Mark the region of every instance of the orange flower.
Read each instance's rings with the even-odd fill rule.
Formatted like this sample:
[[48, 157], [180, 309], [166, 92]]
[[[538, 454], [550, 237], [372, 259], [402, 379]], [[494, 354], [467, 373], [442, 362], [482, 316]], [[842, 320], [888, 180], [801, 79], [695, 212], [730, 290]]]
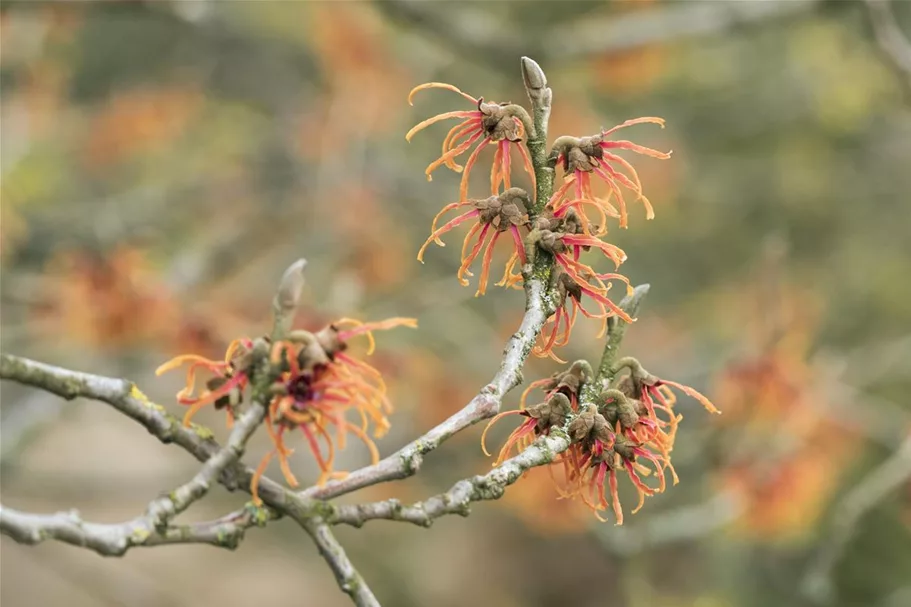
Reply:
[[[368, 341], [368, 356], [375, 348], [373, 332], [402, 326], [417, 327], [416, 319], [394, 318], [367, 324], [346, 317], [317, 332], [292, 331], [287, 338], [272, 345], [269, 361], [274, 380], [269, 393], [273, 395], [266, 410], [265, 426], [275, 447], [261, 461], [251, 481], [251, 491], [255, 503], [261, 504], [258, 494], [258, 483], [269, 462], [277, 455], [284, 478], [294, 487], [298, 483], [290, 468], [287, 457], [294, 451], [285, 445], [285, 431], [299, 429], [321, 470], [318, 484], [338, 474], [332, 471], [336, 448], [344, 448], [347, 434], [353, 434], [367, 445], [374, 464], [380, 459], [377, 449], [368, 432], [372, 424], [374, 437], [382, 436], [389, 428], [388, 415], [392, 409], [386, 394], [386, 385], [379, 370], [346, 352], [350, 339], [364, 335]], [[184, 424], [189, 425], [192, 416], [205, 405], [214, 403], [217, 408], [226, 407], [229, 424], [233, 423], [234, 407], [241, 403], [244, 389], [250, 384], [254, 365], [254, 341], [240, 338], [229, 346], [224, 361], [214, 361], [195, 355], [181, 355], [162, 365], [155, 373], [160, 374], [189, 362], [186, 385], [176, 396], [179, 403], [191, 406], [184, 418]], [[196, 374], [199, 369], [206, 369], [214, 375], [201, 395], [194, 396]], [[360, 423], [352, 423], [346, 417], [349, 411], [355, 411]], [[335, 439], [328, 431], [335, 429]]]
[[[509, 436], [500, 451], [494, 466], [503, 462], [514, 449], [518, 454], [531, 444], [538, 436], [548, 434], [552, 427], [564, 425], [569, 415], [577, 410], [580, 390], [586, 381], [590, 381], [593, 375], [590, 365], [584, 361], [577, 361], [565, 370], [555, 373], [550, 377], [532, 382], [523, 392], [521, 396], [519, 409], [503, 412], [493, 417], [482, 434], [481, 441], [482, 450], [489, 456], [486, 446], [486, 436], [493, 424], [509, 415], [520, 415], [526, 418]], [[559, 455], [548, 467], [551, 478], [557, 486], [558, 493], [565, 496], [562, 486], [553, 475], [552, 467], [562, 465], [566, 469], [572, 458], [571, 451]], [[539, 404], [526, 407], [527, 396], [535, 389], [541, 389], [545, 393], [544, 401]], [[582, 474], [576, 474], [574, 478], [579, 478]], [[567, 471], [567, 478], [573, 476]]]
[[[265, 424], [275, 447], [261, 461], [251, 482], [251, 492], [256, 503], [260, 503], [257, 490], [259, 480], [272, 458], [277, 456], [286, 481], [294, 487], [298, 483], [288, 464], [288, 457], [293, 451], [285, 445], [285, 431], [297, 429], [301, 432], [320, 469], [319, 484], [339, 474], [333, 471], [335, 450], [345, 448], [347, 433], [353, 434], [369, 448], [372, 463], [379, 462], [379, 453], [368, 432], [372, 422], [374, 438], [382, 436], [390, 426], [387, 416], [393, 410], [386, 394], [386, 385], [379, 371], [372, 366], [345, 352], [350, 339], [362, 335], [366, 336], [369, 344], [367, 354], [372, 354], [375, 347], [373, 331], [390, 329], [399, 326], [416, 327], [416, 319], [393, 318], [375, 323], [364, 323], [351, 319], [342, 319], [315, 333], [295, 332], [286, 340], [274, 345], [272, 355], [273, 363], [285, 369], [277, 383], [276, 395], [268, 407]], [[356, 411], [360, 424], [351, 423], [346, 417], [349, 411]], [[335, 439], [328, 431], [334, 427]]]
[[[459, 201], [467, 201], [469, 175], [481, 151], [488, 143], [497, 145], [491, 172], [491, 195], [498, 195], [500, 184], [507, 190], [511, 187], [510, 171], [511, 167], [511, 157], [510, 144], [515, 144], [523, 160], [525, 170], [531, 178], [534, 190], [534, 173], [528, 153], [523, 144], [526, 137], [526, 128], [522, 118], [528, 119], [527, 111], [515, 105], [486, 102], [481, 98], [475, 98], [463, 92], [455, 86], [443, 83], [431, 82], [416, 87], [409, 93], [408, 102], [413, 106], [413, 97], [419, 91], [430, 88], [441, 88], [455, 92], [476, 105], [477, 109], [441, 113], [423, 121], [411, 129], [405, 136], [409, 143], [413, 135], [431, 125], [446, 119], [457, 118], [463, 120], [449, 131], [442, 144], [442, 155], [428, 166], [425, 172], [430, 181], [433, 171], [443, 165], [456, 172], [462, 172]], [[456, 163], [455, 159], [466, 152], [477, 142], [476, 146], [469, 156], [464, 168]]]
[[[612, 281], [620, 281], [626, 284], [627, 293], [632, 293], [632, 288], [627, 277], [617, 273], [598, 273], [590, 266], [580, 261], [581, 253], [594, 247], [600, 251], [618, 267], [626, 259], [626, 255], [621, 249], [594, 236], [583, 233], [584, 219], [572, 208], [560, 216], [552, 215], [539, 217], [536, 222], [538, 233], [537, 247], [554, 256], [556, 277], [554, 277], [560, 296], [556, 312], [541, 332], [540, 340], [532, 352], [539, 357], [550, 357], [562, 362], [553, 352], [553, 348], [567, 344], [578, 312], [589, 318], [600, 318], [602, 325], [598, 337], [604, 334], [608, 317], [614, 315], [628, 322], [632, 322], [632, 318], [607, 296]], [[507, 274], [500, 284], [516, 284], [521, 277], [507, 275], [514, 264], [507, 265]], [[592, 301], [599, 311], [595, 312], [587, 311], [582, 302], [583, 295]], [[572, 311], [567, 310], [567, 302]], [[560, 337], [561, 326], [563, 331]]]
[[[486, 199], [450, 203], [443, 208], [433, 220], [431, 228], [432, 232], [419, 251], [417, 259], [423, 263], [423, 255], [430, 243], [435, 242], [441, 246], [445, 246], [439, 237], [465, 222], [473, 219], [477, 219], [463, 241], [462, 254], [462, 263], [457, 274], [458, 279], [463, 286], [468, 286], [468, 281], [464, 276], [472, 276], [469, 268], [484, 248], [482, 269], [476, 296], [485, 294], [494, 247], [501, 234], [510, 232], [514, 249], [513, 257], [525, 263], [526, 257], [520, 228], [527, 228], [529, 219], [527, 213], [529, 199], [525, 191], [518, 188], [509, 188], [498, 196], [492, 196]], [[436, 223], [444, 213], [454, 209], [471, 205], [473, 209], [465, 212], [438, 228]], [[476, 243], [468, 249], [473, 238]], [[507, 273], [514, 263], [507, 266]]]
[[[635, 168], [626, 160], [615, 154], [613, 150], [626, 150], [660, 159], [670, 159], [671, 152], [662, 152], [624, 140], [607, 140], [608, 136], [621, 128], [642, 123], [654, 123], [664, 126], [664, 120], [656, 117], [644, 117], [630, 120], [592, 137], [560, 137], [554, 142], [553, 149], [558, 153], [557, 162], [562, 164], [567, 177], [548, 203], [555, 215], [560, 216], [566, 209], [575, 208], [583, 219], [583, 227], [588, 231], [588, 222], [585, 215], [585, 206], [594, 206], [602, 221], [597, 227], [598, 233], [606, 231], [607, 216], [619, 219], [620, 227], [626, 228], [628, 221], [626, 204], [620, 185], [632, 191], [645, 206], [647, 219], [655, 218], [652, 205], [642, 191], [642, 186]], [[591, 180], [592, 174], [606, 183], [610, 191], [607, 199], [598, 198], [593, 193]], [[612, 164], [618, 165], [626, 174], [615, 168]], [[613, 196], [616, 206], [610, 201]]]
[[[630, 373], [622, 375], [587, 404], [579, 405], [579, 395], [587, 382], [593, 381], [593, 371], [586, 361], [577, 361], [568, 368], [547, 378], [532, 382], [522, 394], [519, 410], [503, 412], [491, 419], [482, 436], [482, 448], [487, 455], [486, 434], [496, 421], [510, 415], [520, 415], [526, 418], [507, 438], [494, 465], [499, 465], [514, 451], [521, 452], [538, 436], [549, 433], [552, 428], [565, 426], [571, 440], [570, 447], [546, 466], [560, 498], [579, 498], [603, 522], [602, 512], [611, 507], [618, 525], [624, 521], [618, 490], [618, 472], [625, 473], [637, 491], [640, 500], [633, 513], [643, 506], [645, 498], [665, 490], [668, 470], [675, 485], [679, 480], [671, 462], [671, 454], [678, 424], [682, 417], [674, 412], [675, 398], [669, 387], [675, 387], [701, 401], [709, 411], [718, 412], [705, 397], [691, 388], [650, 375], [635, 359], [625, 358], [618, 361], [615, 371], [628, 369]], [[536, 389], [545, 392], [545, 402], [525, 408], [529, 393]], [[657, 487], [646, 482], [648, 476], [657, 479]], [[666, 412], [671, 418], [660, 419], [656, 411]], [[562, 479], [554, 473], [554, 468], [562, 469]]]
[[[226, 352], [224, 361], [214, 361], [195, 354], [187, 354], [178, 356], [157, 367], [156, 376], [189, 363], [186, 378], [186, 385], [177, 394], [177, 402], [190, 407], [183, 419], [184, 426], [189, 426], [192, 418], [202, 407], [213, 403], [217, 409], [226, 408], [229, 427], [233, 422], [234, 411], [229, 404], [239, 404], [241, 394], [249, 382], [250, 353], [253, 346], [252, 340], [245, 338], [232, 341]], [[214, 375], [206, 384], [206, 388], [199, 396], [194, 396], [196, 375], [201, 368], [208, 371]]]
[[513, 431], [500, 451], [494, 466], [498, 465], [504, 461], [515, 446], [517, 453], [531, 444], [537, 436], [547, 434], [551, 427], [563, 425], [571, 410], [571, 404], [566, 395], [556, 391], [542, 403], [523, 409], [502, 412], [492, 418], [482, 434], [481, 445], [485, 455], [491, 456], [486, 447], [486, 434], [495, 422], [506, 416], [516, 414], [521, 415], [527, 418], [517, 429]]

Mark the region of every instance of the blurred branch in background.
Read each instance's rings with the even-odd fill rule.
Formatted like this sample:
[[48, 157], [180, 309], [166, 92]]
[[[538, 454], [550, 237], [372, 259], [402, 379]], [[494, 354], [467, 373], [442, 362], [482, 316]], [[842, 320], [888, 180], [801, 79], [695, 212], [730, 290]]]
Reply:
[[778, 19], [794, 18], [817, 8], [822, 4], [821, 0], [750, 1], [734, 0], [716, 0], [711, 2], [670, 2], [658, 7], [615, 17], [587, 19], [557, 27], [547, 34], [546, 51], [556, 60], [573, 59], [603, 53], [620, 53], [648, 45], [672, 42], [692, 37], [717, 35], [740, 27], [760, 25]]
[[389, 16], [422, 30], [431, 32], [459, 51], [486, 61], [491, 57], [530, 54], [551, 61], [573, 60], [599, 54], [620, 53], [651, 45], [671, 42], [691, 37], [714, 35], [742, 26], [756, 25], [777, 19], [791, 18], [810, 11], [822, 4], [822, 0], [798, 0], [753, 2], [737, 0], [718, 0], [711, 2], [670, 3], [625, 15], [612, 14], [575, 19], [570, 15], [550, 24], [542, 37], [530, 38], [518, 29], [505, 29], [494, 24], [487, 10], [468, 3], [430, 3], [419, 0], [381, 0], [378, 4]]
[[736, 520], [744, 512], [744, 505], [734, 492], [718, 492], [703, 503], [684, 506], [655, 514], [644, 522], [622, 527], [608, 528], [600, 528], [594, 532], [596, 536], [610, 553], [626, 556], [654, 549], [665, 544], [698, 540], [703, 537], [711, 535], [726, 527]]
[[911, 43], [900, 27], [892, 11], [890, 0], [865, 0], [876, 41], [881, 52], [891, 66], [898, 74], [907, 92], [911, 93]]
[[835, 589], [832, 577], [834, 567], [845, 554], [845, 550], [850, 542], [861, 519], [871, 510], [901, 486], [907, 484], [911, 478], [911, 434], [895, 453], [853, 487], [835, 506], [830, 525], [803, 582], [803, 592], [818, 604], [829, 604], [834, 598]]

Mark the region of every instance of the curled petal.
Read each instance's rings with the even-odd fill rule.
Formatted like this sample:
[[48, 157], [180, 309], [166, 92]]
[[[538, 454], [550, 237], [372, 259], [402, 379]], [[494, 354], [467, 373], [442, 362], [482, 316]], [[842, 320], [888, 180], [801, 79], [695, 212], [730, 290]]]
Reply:
[[[437, 242], [441, 246], [446, 246], [438, 237], [442, 235], [468, 220], [479, 216], [480, 212], [476, 209], [458, 216], [451, 220], [438, 229], [434, 230], [422, 246], [418, 253], [417, 259], [423, 263], [423, 255], [427, 248], [431, 242]], [[479, 224], [476, 224], [469, 235], [470, 236], [479, 229]], [[468, 241], [468, 237], [466, 237], [466, 242]], [[464, 256], [464, 247], [463, 249], [463, 258]]]
[[251, 483], [250, 487], [253, 503], [258, 506], [262, 506], [263, 503], [258, 493], [258, 488], [259, 482], [268, 465], [275, 453], [274, 451], [269, 451], [262, 459], [256, 469], [254, 474], [251, 479]]
[[464, 286], [468, 286], [468, 280], [464, 277], [466, 274], [471, 277], [471, 273], [467, 271], [469, 267], [477, 257], [486, 239], [487, 234], [490, 228], [490, 224], [485, 224], [479, 235], [476, 243], [467, 257], [465, 257], [457, 273], [457, 277], [460, 283]]
[[375, 349], [375, 340], [372, 334], [373, 331], [382, 330], [386, 330], [399, 327], [417, 328], [417, 319], [413, 318], [399, 317], [395, 317], [386, 320], [367, 323], [363, 323], [355, 319], [345, 318], [338, 321], [333, 324], [354, 324], [355, 328], [345, 331], [340, 331], [338, 335], [340, 340], [345, 341], [358, 335], [365, 334], [369, 340], [368, 355], [372, 354]]
[[495, 422], [509, 415], [521, 414], [524, 412], [521, 410], [512, 410], [500, 413], [496, 415], [490, 420], [482, 433], [481, 440], [482, 452], [489, 457], [491, 455], [486, 448], [486, 435]]
[[476, 297], [484, 294], [486, 291], [492, 257], [496, 242], [502, 232], [495, 231], [487, 246], [482, 259], [482, 265], [481, 274], [479, 278], [479, 282], [478, 289], [476, 293]]
[[528, 151], [524, 145], [518, 144], [518, 149], [523, 160], [523, 165], [526, 172], [529, 176], [531, 180], [531, 191], [536, 193], [536, 178], [531, 160]]
[[649, 123], [657, 124], [663, 128], [665, 125], [665, 121], [663, 118], [655, 117], [639, 117], [641, 118], [631, 119], [624, 122], [607, 130], [602, 130], [601, 136], [605, 137], [620, 129], [638, 124]]
[[660, 159], [669, 159], [673, 155], [671, 151], [667, 152], [663, 152], [644, 146], [639, 145], [627, 140], [615, 140], [613, 141], [605, 141], [600, 144], [603, 149], [623, 149], [644, 155]]
[[434, 88], [439, 88], [452, 91], [459, 94], [476, 105], [478, 104], [479, 100], [465, 93], [453, 85], [445, 83], [435, 82], [430, 82], [417, 86], [411, 90], [408, 96], [408, 101], [409, 105], [413, 105], [413, 98], [416, 93], [423, 90]]
[[[452, 159], [462, 154], [484, 134], [481, 131], [472, 135], [462, 143], [449, 151], [433, 162], [424, 170], [429, 182], [433, 180], [431, 173], [437, 168]], [[469, 169], [468, 163], [466, 163], [465, 175]], [[484, 141], [489, 141], [489, 138], [485, 138]], [[482, 142], [481, 147], [485, 144]]]
[[191, 354], [186, 354], [175, 357], [159, 366], [155, 372], [156, 376], [160, 376], [164, 373], [179, 367], [188, 362], [197, 363], [214, 371], [220, 371], [226, 368], [228, 364], [217, 361], [213, 361], [202, 356]]
[[[459, 140], [477, 130], [481, 129], [481, 118], [472, 118], [461, 123], [452, 128], [444, 139], [441, 148], [441, 155], [446, 155], [447, 152], [458, 145]], [[457, 164], [451, 157], [444, 163], [447, 167], [456, 172], [462, 172], [462, 166]]]
[[469, 119], [476, 118], [480, 113], [476, 111], [452, 111], [439, 114], [425, 120], [419, 123], [405, 134], [406, 141], [410, 142], [411, 138], [417, 133], [427, 127], [438, 122], [451, 118], [465, 118]]
[[[442, 208], [432, 220], [431, 229], [431, 234], [437, 231], [437, 224], [441, 216], [450, 211], [460, 207], [472, 205], [473, 203], [469, 201], [461, 201], [459, 202], [449, 203]], [[446, 246], [438, 237], [433, 241], [440, 246]]]
[[661, 380], [662, 383], [672, 386], [680, 390], [689, 396], [697, 400], [711, 413], [719, 414], [722, 412], [716, 408], [709, 399], [691, 387], [680, 384], [676, 382], [665, 380]]
[[470, 172], [477, 160], [478, 156], [483, 148], [492, 141], [490, 137], [485, 137], [478, 145], [467, 160], [465, 166], [460, 182], [460, 200], [467, 200], [467, 196]]

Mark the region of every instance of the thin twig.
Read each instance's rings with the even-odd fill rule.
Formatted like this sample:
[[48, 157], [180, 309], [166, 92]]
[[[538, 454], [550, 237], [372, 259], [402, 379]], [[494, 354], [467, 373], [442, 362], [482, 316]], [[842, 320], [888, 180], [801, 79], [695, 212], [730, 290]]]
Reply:
[[365, 487], [380, 483], [409, 477], [418, 471], [425, 455], [438, 447], [451, 436], [478, 422], [491, 417], [498, 412], [503, 398], [507, 392], [522, 382], [521, 369], [540, 331], [550, 312], [546, 306], [543, 281], [534, 278], [529, 285], [526, 311], [519, 329], [508, 341], [499, 370], [492, 380], [462, 409], [417, 439], [390, 456], [373, 465], [354, 471], [343, 479], [308, 488], [297, 495], [302, 498], [327, 499], [352, 492]]
[[[108, 404], [131, 419], [140, 423], [154, 436], [166, 444], [172, 443], [177, 444], [201, 462], [205, 462], [215, 455], [221, 448], [208, 428], [194, 424], [187, 427], [182, 424], [181, 420], [167, 412], [165, 408], [153, 402], [130, 381], [74, 371], [16, 356], [0, 353], [0, 379], [10, 380], [46, 391], [66, 399], [87, 398]], [[238, 463], [234, 463], [227, 466], [218, 479], [229, 491], [247, 487], [255, 470]], [[294, 495], [279, 483], [263, 478], [259, 486], [259, 494], [267, 505], [281, 508], [286, 502], [287, 495]]]
[[[616, 360], [624, 335], [629, 324], [615, 315], [608, 319], [608, 330], [602, 355], [597, 371], [596, 381], [590, 383], [591, 389], [600, 390], [603, 384], [612, 382], [611, 370]], [[648, 293], [650, 289], [650, 284], [643, 284], [638, 286], [620, 302], [619, 307], [625, 311], [634, 320], [641, 306], [642, 300]]]
[[748, 2], [741, 0], [706, 2], [672, 3], [654, 8], [621, 15], [611, 12], [600, 15], [587, 14], [581, 19], [573, 19], [555, 24], [549, 22], [546, 36], [517, 36], [513, 34], [514, 27], [495, 26], [495, 15], [463, 3], [449, 7], [417, 0], [386, 0], [378, 6], [393, 18], [406, 20], [426, 32], [431, 32], [436, 40], [487, 63], [491, 56], [498, 57], [527, 52], [546, 60], [563, 62], [587, 57], [627, 52], [650, 45], [670, 43], [687, 38], [716, 35], [738, 27], [761, 24], [807, 13], [821, 5], [823, 0], [791, 0], [775, 2]]
[[488, 473], [459, 481], [448, 491], [409, 506], [404, 506], [396, 499], [363, 504], [334, 506], [329, 522], [335, 524], [346, 524], [359, 527], [369, 520], [381, 519], [408, 522], [425, 527], [431, 526], [433, 520], [447, 514], [456, 514], [467, 516], [470, 512], [470, 502], [499, 499], [504, 494], [507, 487], [515, 482], [530, 468], [548, 464], [569, 447], [570, 440], [564, 431], [556, 429], [546, 436], [542, 436], [519, 454], [505, 461]]
[[606, 14], [602, 19], [590, 17], [560, 25], [549, 32], [546, 51], [551, 58], [560, 60], [625, 52], [650, 45], [670, 43], [687, 38], [716, 35], [736, 28], [800, 15], [818, 7], [823, 0], [791, 0], [779, 2], [750, 2], [739, 0], [726, 0], [711, 2], [690, 2], [670, 3], [646, 10], [631, 12], [625, 15]]

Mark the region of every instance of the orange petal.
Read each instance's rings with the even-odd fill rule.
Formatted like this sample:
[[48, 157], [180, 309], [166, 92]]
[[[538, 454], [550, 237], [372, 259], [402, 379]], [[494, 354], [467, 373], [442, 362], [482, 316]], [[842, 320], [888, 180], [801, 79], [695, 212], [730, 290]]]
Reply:
[[451, 84], [436, 82], [430, 82], [417, 86], [411, 90], [408, 96], [408, 101], [409, 105], [413, 105], [413, 97], [418, 91], [434, 88], [440, 88], [458, 93], [473, 103], [477, 105], [479, 100], [463, 92], [458, 88]]
[[474, 111], [452, 111], [439, 114], [420, 122], [407, 132], [405, 136], [406, 141], [410, 142], [411, 138], [418, 132], [431, 125], [450, 118], [471, 118], [477, 115], [480, 112]]

